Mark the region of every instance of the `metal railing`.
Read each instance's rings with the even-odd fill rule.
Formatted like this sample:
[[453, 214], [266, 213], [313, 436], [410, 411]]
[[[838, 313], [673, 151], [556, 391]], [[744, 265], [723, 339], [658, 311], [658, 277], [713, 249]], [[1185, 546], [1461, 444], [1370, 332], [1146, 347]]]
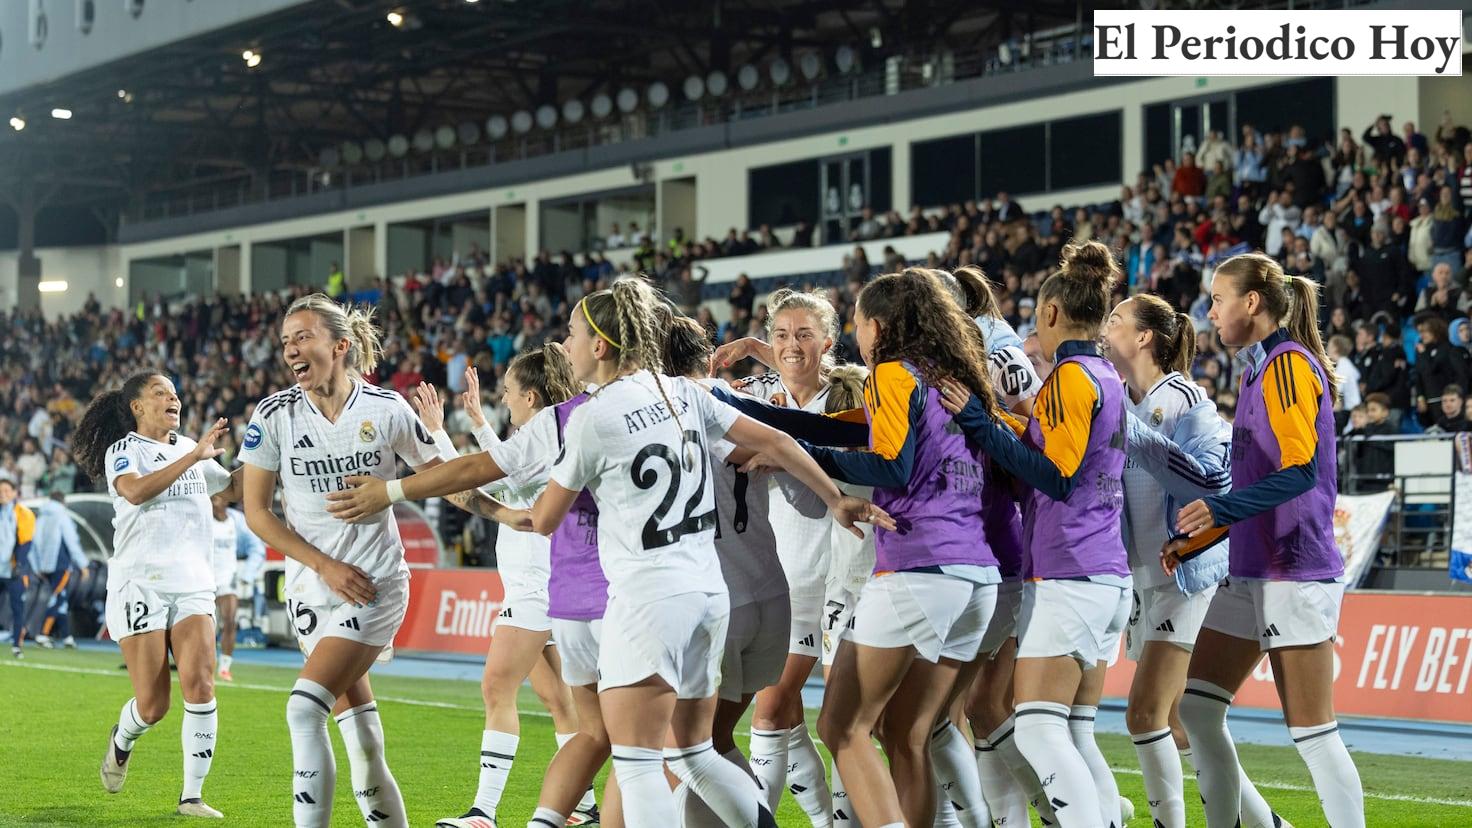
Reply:
[[1339, 438], [1340, 492], [1347, 494], [1368, 494], [1390, 490], [1396, 493], [1376, 555], [1375, 565], [1401, 568], [1445, 570], [1448, 565], [1456, 516], [1457, 483], [1453, 434], [1421, 434], [1417, 435], [1349, 436]]

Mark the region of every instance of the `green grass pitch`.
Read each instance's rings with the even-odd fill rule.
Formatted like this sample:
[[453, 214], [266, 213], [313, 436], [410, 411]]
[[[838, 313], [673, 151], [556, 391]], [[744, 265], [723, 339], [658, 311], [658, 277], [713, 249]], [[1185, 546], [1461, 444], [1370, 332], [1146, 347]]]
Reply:
[[[138, 744], [125, 790], [108, 796], [98, 781], [98, 767], [107, 734], [131, 689], [116, 653], [29, 650], [23, 662], [0, 656], [0, 734], [5, 782], [0, 791], [0, 825], [93, 826], [178, 825], [185, 818], [173, 816], [181, 779], [178, 694], [169, 715]], [[473, 682], [381, 676], [373, 679], [385, 728], [389, 761], [404, 793], [412, 826], [432, 825], [435, 818], [462, 813], [473, 796], [483, 718], [478, 688]], [[286, 826], [291, 824], [289, 785], [291, 762], [283, 705], [295, 671], [236, 663], [236, 684], [218, 686], [221, 738], [204, 797], [234, 825]], [[1472, 767], [1467, 763], [1358, 753], [1356, 760], [1366, 789], [1369, 826], [1472, 826]], [[1245, 746], [1241, 750], [1246, 767], [1277, 811], [1301, 828], [1324, 824], [1305, 769], [1292, 748]], [[551, 723], [526, 691], [520, 751], [499, 815], [502, 828], [520, 828], [532, 812], [544, 769], [555, 747]], [[1117, 772], [1121, 792], [1136, 803], [1136, 826], [1149, 825], [1143, 790], [1131, 746], [1124, 736], [1101, 734], [1100, 743]], [[339, 766], [334, 825], [362, 825], [348, 788], [349, 777], [341, 742], [331, 726]], [[788, 797], [777, 817], [781, 825], [801, 828], [809, 822]], [[1193, 783], [1187, 783], [1191, 825], [1204, 824]]]

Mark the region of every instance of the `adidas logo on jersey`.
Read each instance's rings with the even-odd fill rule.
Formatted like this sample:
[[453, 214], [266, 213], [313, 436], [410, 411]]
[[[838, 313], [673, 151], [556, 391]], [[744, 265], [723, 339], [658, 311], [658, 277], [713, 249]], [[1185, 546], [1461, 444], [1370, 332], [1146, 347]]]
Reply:
[[345, 628], [357, 631], [360, 631], [361, 629], [358, 619], [355, 617], [351, 617], [340, 623], [339, 626]]
[[814, 635], [810, 634], [799, 640], [798, 645], [806, 647], [811, 647], [815, 646], [815, 640]]
[[1175, 628], [1171, 620], [1168, 619], [1153, 629], [1159, 632], [1166, 632], [1171, 633], [1175, 632]]
[[159, 452], [154, 459], [155, 462], [163, 462], [167, 459], [163, 453]]
[[1281, 634], [1275, 624], [1270, 624], [1263, 632], [1262, 636], [1265, 638], [1268, 637], [1273, 637]]
[[312, 448], [315, 446], [308, 435], [303, 435], [294, 445], [294, 447], [299, 449]]

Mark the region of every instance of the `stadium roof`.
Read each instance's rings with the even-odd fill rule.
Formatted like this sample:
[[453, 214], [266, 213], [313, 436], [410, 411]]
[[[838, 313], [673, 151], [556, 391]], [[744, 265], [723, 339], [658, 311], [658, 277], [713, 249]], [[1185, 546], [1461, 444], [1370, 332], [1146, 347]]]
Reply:
[[[874, 68], [891, 55], [993, 53], [999, 44], [1022, 33], [1071, 24], [1090, 13], [1081, 3], [949, 0], [319, 0], [257, 15], [0, 95], [0, 119], [24, 118], [24, 130], [0, 129], [0, 193], [40, 205], [92, 207], [115, 220], [124, 213], [140, 216], [151, 199], [269, 189], [331, 168], [365, 147], [369, 156], [393, 153], [395, 135], [414, 139], [449, 126], [457, 147], [492, 144], [488, 118], [581, 102], [633, 88], [644, 106], [649, 85], [661, 81], [676, 99], [688, 78], [723, 73], [734, 89], [739, 68], [784, 59], [796, 75], [804, 54], [817, 54], [831, 73], [837, 48], [847, 47], [858, 65]], [[408, 151], [405, 163], [424, 163], [444, 142], [422, 155]], [[0, 48], [24, 49], [24, 40], [11, 34]], [[68, 121], [46, 117], [55, 107], [71, 110]]]

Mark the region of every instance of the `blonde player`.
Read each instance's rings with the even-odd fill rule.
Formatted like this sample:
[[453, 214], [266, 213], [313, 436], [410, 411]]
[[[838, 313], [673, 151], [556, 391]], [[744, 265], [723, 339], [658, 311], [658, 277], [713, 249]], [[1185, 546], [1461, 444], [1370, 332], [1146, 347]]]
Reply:
[[[505, 587], [504, 604], [493, 631], [481, 685], [487, 716], [479, 755], [479, 781], [473, 805], [460, 817], [443, 819], [435, 824], [449, 828], [489, 828], [493, 823], [519, 744], [518, 690], [527, 678], [551, 715], [559, 748], [576, 734], [578, 727], [569, 688], [561, 681], [559, 653], [551, 638], [552, 622], [548, 614], [548, 584], [551, 570], [550, 543], [538, 534], [503, 526], [496, 537], [497, 569]], [[568, 400], [579, 391], [562, 347], [554, 343], [519, 355], [507, 367], [503, 396], [513, 427], [522, 428], [540, 411]], [[479, 447], [487, 452], [503, 444], [481, 412], [478, 374], [473, 367], [467, 367], [464, 399]], [[443, 428], [443, 411], [438, 392], [424, 385], [416, 395], [420, 415], [440, 449], [441, 458], [451, 459], [458, 455]], [[546, 483], [522, 487], [505, 480], [483, 489], [514, 509], [528, 508]], [[599, 821], [591, 788], [572, 815], [575, 825]]]
[[[816, 828], [831, 822], [831, 799], [822, 762], [804, 718], [801, 692], [820, 655], [832, 529], [823, 503], [789, 474], [774, 474], [770, 507], [780, 557], [789, 582], [792, 628], [787, 662], [780, 683], [758, 694], [751, 722], [751, 764], [768, 797], [769, 806], [775, 810], [785, 788], [793, 795]], [[715, 354], [716, 365], [729, 365], [749, 356], [776, 370], [738, 383], [739, 390], [775, 404], [822, 414], [829, 389], [827, 375], [834, 363], [831, 352], [839, 334], [835, 308], [821, 294], [780, 289], [768, 297], [768, 342], [748, 338], [720, 347]]]
[[[345, 309], [321, 293], [297, 299], [288, 309], [281, 328], [282, 357], [298, 385], [265, 398], [257, 407], [241, 444], [245, 471], [245, 511], [251, 531], [288, 557], [286, 593], [288, 609], [307, 660], [287, 700], [287, 721], [293, 743], [293, 809], [296, 826], [326, 826], [330, 820], [336, 770], [326, 726], [328, 715], [335, 714], [349, 753], [354, 793], [365, 820], [375, 824], [407, 826], [401, 795], [384, 756], [383, 732], [366, 671], [393, 640], [407, 610], [408, 572], [396, 523], [386, 513], [353, 525], [337, 521], [326, 511], [326, 493], [346, 487], [345, 478], [356, 473], [392, 478], [399, 457], [418, 469], [439, 464], [434, 443], [402, 396], [363, 382], [361, 375], [375, 366], [381, 350], [369, 312]], [[477, 493], [454, 496], [451, 501], [494, 519], [505, 516], [490, 499]], [[271, 505], [279, 479], [284, 494], [286, 521], [276, 515]]]
[[729, 614], [728, 596], [714, 547], [714, 502], [710, 483], [709, 442], [724, 436], [737, 445], [772, 457], [815, 491], [845, 526], [857, 519], [887, 520], [882, 511], [864, 501], [844, 496], [792, 440], [722, 405], [694, 383], [657, 376], [661, 353], [652, 292], [639, 280], [620, 279], [610, 291], [591, 294], [577, 304], [569, 320], [568, 350], [580, 379], [600, 385], [597, 392], [568, 420], [564, 453], [552, 470], [550, 485], [532, 510], [535, 529], [548, 534], [558, 526], [581, 490], [587, 487], [605, 517], [617, 513], [621, 519], [599, 521], [599, 554], [611, 588], [605, 626], [620, 629], [619, 637], [605, 636], [599, 652], [600, 702], [629, 825], [667, 826], [675, 820], [673, 800], [663, 774], [664, 763], [729, 825], [751, 826], [763, 817], [751, 780], [712, 750], [710, 724]]
[[168, 712], [170, 701], [169, 652], [174, 653], [185, 709], [181, 729], [185, 785], [176, 812], [190, 816], [221, 818], [221, 813], [203, 802], [202, 787], [213, 760], [218, 717], [214, 693], [214, 636], [215, 584], [211, 558], [210, 495], [218, 494], [230, 501], [237, 496], [232, 476], [213, 460], [224, 451], [214, 445], [227, 429], [226, 421], [218, 419], [198, 443], [177, 433], [181, 405], [172, 382], [163, 374], [147, 372], [130, 376], [120, 389], [100, 394], [87, 409], [73, 436], [73, 451], [80, 467], [94, 479], [106, 476], [115, 511], [114, 553], [109, 562], [105, 619], [110, 636], [119, 643], [134, 690], [111, 733], [100, 771], [103, 789], [115, 794], [123, 788], [135, 742]]

